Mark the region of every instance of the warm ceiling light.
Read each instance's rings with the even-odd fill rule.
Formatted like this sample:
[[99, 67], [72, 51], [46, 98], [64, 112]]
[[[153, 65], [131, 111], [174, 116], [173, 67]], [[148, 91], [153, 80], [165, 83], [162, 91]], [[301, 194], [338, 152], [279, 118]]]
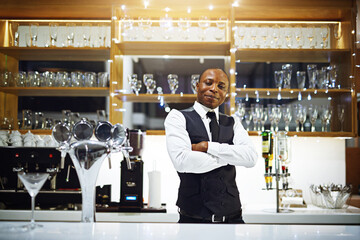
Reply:
[[124, 10], [126, 9], [126, 6], [125, 5], [121, 5], [121, 9]]
[[191, 13], [191, 9], [192, 8], [188, 7], [187, 12], [188, 13], [190, 14]]
[[169, 6], [168, 8], [167, 6], [165, 9], [166, 12], [169, 12], [170, 10]]
[[234, 7], [239, 7], [239, 5], [237, 1], [236, 1], [231, 5]]
[[209, 7], [208, 7], [210, 11], [214, 9], [213, 5], [209, 5]]

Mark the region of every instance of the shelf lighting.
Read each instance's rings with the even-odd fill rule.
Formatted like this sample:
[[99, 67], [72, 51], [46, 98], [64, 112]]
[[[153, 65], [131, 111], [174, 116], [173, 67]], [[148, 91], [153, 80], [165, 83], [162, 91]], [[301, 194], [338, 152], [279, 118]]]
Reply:
[[311, 101], [311, 96], [309, 92], [307, 99], [309, 100], [307, 101]]
[[261, 21], [263, 20], [255, 21], [239, 20], [234, 22], [236, 23], [234, 24], [287, 24], [285, 25], [294, 24], [303, 24], [307, 25], [322, 24], [338, 24], [341, 22], [337, 21]]
[[114, 111], [121, 112], [126, 112], [126, 109], [122, 108], [115, 108]]
[[144, 8], [146, 9], [149, 5], [149, 1], [145, 0], [144, 3]]
[[190, 14], [191, 12], [191, 8], [189, 6], [187, 9], [187, 13]]
[[121, 9], [124, 11], [126, 9], [126, 5], [121, 5]]
[[232, 3], [232, 7], [239, 7], [239, 3], [236, 1]]
[[209, 5], [209, 7], [208, 7], [211, 12], [214, 8], [214, 6], [213, 5]]

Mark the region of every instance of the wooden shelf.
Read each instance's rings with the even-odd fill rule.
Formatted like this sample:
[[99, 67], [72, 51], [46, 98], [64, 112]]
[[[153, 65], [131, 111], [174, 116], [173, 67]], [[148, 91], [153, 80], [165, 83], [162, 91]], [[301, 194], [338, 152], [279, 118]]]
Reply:
[[92, 97], [105, 97], [109, 96], [109, 88], [101, 88], [95, 87], [91, 88], [87, 87], [88, 88], [70, 87], [1, 87], [0, 92], [15, 94], [19, 96], [65, 96], [63, 97], [70, 96], [80, 96], [85, 97], [83, 96]]
[[124, 55], [172, 55], [205, 56], [225, 56], [229, 55], [230, 46], [230, 42], [174, 42], [170, 41], [166, 42], [146, 42], [148, 41], [137, 42], [124, 42], [117, 44], [118, 47], [121, 52], [115, 54]]
[[0, 47], [0, 52], [7, 55], [11, 56], [19, 60], [56, 61], [107, 61], [110, 57], [110, 48], [94, 48], [86, 47], [82, 48], [66, 47], [62, 48], [58, 47]]
[[121, 94], [117, 95], [117, 98], [124, 102], [128, 102], [149, 103], [153, 103], [160, 102], [160, 99], [161, 95], [164, 99], [164, 102], [169, 103], [193, 103], [196, 99], [196, 95], [194, 94], [182, 94], [184, 95], [176, 94], [164, 94], [160, 95], [156, 94], [138, 94], [140, 95], [132, 94]]
[[[354, 137], [355, 135], [351, 132], [295, 132], [291, 131], [287, 133], [288, 136], [295, 137]], [[261, 132], [262, 131], [248, 131], [249, 135], [252, 136], [260, 136]]]
[[281, 95], [281, 99], [297, 99], [300, 91], [303, 99], [308, 97], [309, 93], [312, 98], [326, 98], [336, 96], [343, 94], [351, 94], [351, 89], [327, 89], [329, 90], [321, 89], [282, 89], [280, 90], [276, 88], [236, 88], [236, 97], [246, 98], [246, 93], [249, 98], [257, 98], [257, 94], [259, 99], [277, 99], [279, 92]]
[[328, 63], [329, 59], [343, 57], [347, 54], [350, 56], [350, 49], [237, 49], [236, 54], [236, 59], [242, 62], [259, 62], [259, 58], [263, 62], [284, 62], [288, 63], [293, 62], [300, 62], [323, 63]]

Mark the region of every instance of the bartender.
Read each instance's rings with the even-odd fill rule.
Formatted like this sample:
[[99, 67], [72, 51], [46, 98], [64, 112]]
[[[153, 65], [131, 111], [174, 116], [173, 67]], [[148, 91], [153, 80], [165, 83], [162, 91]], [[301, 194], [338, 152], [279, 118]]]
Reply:
[[197, 99], [192, 107], [181, 111], [174, 109], [169, 113], [165, 120], [166, 141], [168, 153], [180, 178], [180, 185], [178, 193], [177, 205], [179, 209], [179, 223], [243, 223], [241, 205], [238, 188], [235, 181], [236, 171], [235, 166], [253, 167], [257, 160], [257, 154], [247, 132], [243, 127], [239, 119], [219, 112], [219, 107], [225, 100], [229, 87], [229, 79], [227, 75], [222, 69], [213, 68], [205, 70], [202, 74], [196, 86], [197, 94]]

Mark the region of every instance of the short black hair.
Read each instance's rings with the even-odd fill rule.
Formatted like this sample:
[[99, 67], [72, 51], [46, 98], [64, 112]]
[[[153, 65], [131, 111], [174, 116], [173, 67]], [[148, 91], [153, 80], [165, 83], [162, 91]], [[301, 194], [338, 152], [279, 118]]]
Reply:
[[221, 68], [219, 67], [212, 67], [205, 69], [200, 75], [199, 80], [199, 82], [201, 78], [205, 71], [210, 70], [208, 69], [213, 69], [222, 71], [227, 77], [228, 81], [230, 81], [229, 75]]

